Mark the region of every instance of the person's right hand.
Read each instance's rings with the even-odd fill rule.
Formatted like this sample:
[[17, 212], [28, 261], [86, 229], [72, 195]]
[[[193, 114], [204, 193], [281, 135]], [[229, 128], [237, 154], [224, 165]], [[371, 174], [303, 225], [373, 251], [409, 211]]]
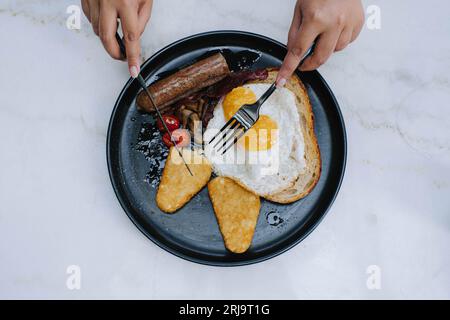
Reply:
[[126, 49], [129, 70], [132, 77], [136, 77], [140, 71], [140, 55], [141, 49], [140, 42], [140, 38], [150, 17], [152, 8], [153, 0], [81, 0], [82, 8], [87, 18], [91, 23], [95, 34], [99, 36], [106, 50], [113, 59], [123, 60], [115, 35], [117, 30], [117, 19], [120, 18]]
[[316, 43], [313, 55], [307, 58], [300, 67], [300, 71], [309, 71], [317, 68], [326, 62], [333, 52], [342, 50], [358, 36], [364, 24], [364, 11], [362, 5], [361, 0], [297, 0], [293, 19], [288, 37], [288, 52], [280, 69], [277, 79], [277, 84], [282, 87], [298, 67], [304, 55], [314, 42]]

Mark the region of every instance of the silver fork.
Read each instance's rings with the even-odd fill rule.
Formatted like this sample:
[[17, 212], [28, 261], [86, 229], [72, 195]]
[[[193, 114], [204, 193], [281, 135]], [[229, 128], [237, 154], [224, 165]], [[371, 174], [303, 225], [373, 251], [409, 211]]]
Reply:
[[[223, 156], [255, 123], [259, 118], [259, 112], [262, 105], [271, 95], [276, 89], [276, 83], [273, 83], [265, 93], [260, 97], [256, 103], [243, 105], [235, 114], [208, 143], [210, 144], [220, 136], [222, 135], [222, 140], [218, 139], [212, 148], [215, 149], [222, 142], [221, 146], [217, 150], [218, 154], [220, 151]], [[301, 59], [300, 66], [306, 58], [312, 54], [315, 48], [315, 43], [314, 42]]]
[[223, 135], [222, 140], [218, 139], [212, 148], [215, 149], [223, 141], [221, 146], [217, 150], [218, 153], [224, 154], [247, 132], [256, 122], [259, 118], [259, 112], [262, 105], [271, 95], [276, 89], [276, 83], [273, 83], [265, 93], [260, 97], [256, 103], [243, 105], [225, 125], [221, 129], [209, 142], [210, 144], [221, 135]]

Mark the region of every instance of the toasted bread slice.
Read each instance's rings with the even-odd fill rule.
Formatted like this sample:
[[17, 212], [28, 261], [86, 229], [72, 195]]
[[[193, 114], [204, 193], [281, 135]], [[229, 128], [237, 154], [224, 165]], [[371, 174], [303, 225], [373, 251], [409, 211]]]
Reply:
[[246, 251], [251, 244], [260, 210], [260, 197], [243, 188], [229, 178], [221, 177], [217, 177], [208, 183], [208, 192], [213, 205], [214, 211], [227, 249], [235, 253], [242, 253]]
[[[314, 130], [314, 116], [308, 94], [305, 87], [298, 76], [294, 74], [287, 83], [286, 87], [294, 93], [296, 97], [296, 101], [297, 109], [300, 117], [300, 125], [303, 135], [305, 143], [305, 152], [306, 168], [289, 187], [276, 193], [264, 196], [268, 200], [279, 203], [291, 203], [304, 197], [311, 192], [319, 180], [321, 172], [321, 161], [320, 152]], [[272, 84], [276, 79], [279, 70], [275, 68], [268, 68], [269, 75], [267, 79], [262, 81], [254, 81], [250, 83], [265, 83]]]
[[191, 150], [186, 148], [181, 150], [183, 157], [188, 164], [193, 176], [189, 173], [176, 149], [172, 147], [169, 152], [158, 189], [156, 197], [156, 203], [161, 210], [168, 213], [173, 213], [183, 206], [209, 182], [212, 170], [211, 164], [207, 160], [198, 150]]

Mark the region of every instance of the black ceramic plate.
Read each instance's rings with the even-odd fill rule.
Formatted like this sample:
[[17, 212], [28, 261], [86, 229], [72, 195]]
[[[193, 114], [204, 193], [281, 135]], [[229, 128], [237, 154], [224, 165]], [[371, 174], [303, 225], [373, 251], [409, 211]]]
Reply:
[[[110, 177], [116, 194], [124, 210], [139, 230], [160, 247], [182, 258], [199, 263], [221, 266], [234, 266], [255, 263], [271, 258], [287, 250], [300, 242], [317, 226], [330, 207], [338, 192], [344, 173], [346, 158], [346, 135], [343, 119], [335, 98], [319, 72], [298, 73], [308, 91], [315, 116], [315, 127], [322, 158], [322, 175], [316, 187], [306, 198], [289, 205], [281, 205], [262, 200], [262, 206], [253, 241], [249, 250], [243, 254], [233, 254], [225, 249], [206, 187], [183, 208], [175, 214], [170, 215], [161, 212], [155, 204], [155, 194], [158, 181], [153, 178], [161, 171], [166, 152], [159, 142], [158, 133], [153, 131], [153, 121], [151, 116], [137, 111], [135, 105], [135, 98], [139, 90], [138, 81], [128, 81], [118, 98], [111, 117], [107, 140], [107, 157]], [[196, 35], [179, 41], [163, 49], [146, 61], [142, 67], [142, 73], [149, 83], [192, 62], [214, 50], [223, 49], [236, 53], [245, 50], [253, 50], [261, 53], [261, 57], [254, 63], [253, 68], [259, 68], [279, 66], [286, 53], [286, 47], [278, 42], [259, 35], [244, 32], [228, 31], [219, 31]], [[152, 134], [157, 138], [152, 140]]]

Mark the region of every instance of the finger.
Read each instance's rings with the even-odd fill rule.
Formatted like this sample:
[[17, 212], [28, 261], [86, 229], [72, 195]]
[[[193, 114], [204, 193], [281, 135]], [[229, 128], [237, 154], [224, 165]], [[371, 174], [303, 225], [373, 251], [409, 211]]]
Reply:
[[149, 0], [145, 1], [144, 2], [139, 9], [138, 13], [138, 17], [140, 34], [144, 32], [146, 26], [150, 18], [152, 10], [153, 1], [147, 1]]
[[336, 46], [337, 40], [338, 42], [339, 33], [335, 31], [330, 31], [322, 34], [317, 41], [316, 46], [314, 50], [313, 55], [307, 58], [304, 62], [300, 68], [301, 71], [310, 71], [316, 69], [326, 62], [333, 52]]
[[352, 30], [348, 28], [345, 28], [340, 35], [335, 48], [335, 51], [340, 51], [344, 49], [351, 41], [352, 35]]
[[296, 36], [301, 24], [302, 19], [301, 18], [301, 12], [299, 7], [299, 3], [298, 1], [295, 7], [294, 13], [290, 28], [288, 35], [288, 41], [287, 46], [288, 50], [290, 50], [295, 41]]
[[119, 46], [115, 37], [115, 34], [117, 30], [117, 11], [111, 6], [109, 2], [103, 2], [100, 7], [99, 28], [99, 36], [102, 42], [105, 49], [109, 54], [112, 58], [120, 60], [121, 58], [121, 54]]
[[90, 18], [89, 5], [87, 0], [83, 0], [81, 1], [82, 9], [86, 17], [89, 21], [90, 23], [91, 19]]
[[90, 21], [92, 25], [93, 30], [96, 35], [99, 35], [99, 2], [94, 0], [88, 0], [89, 6]]
[[361, 3], [360, 4], [359, 9], [360, 13], [355, 15], [358, 17], [357, 20], [356, 27], [353, 29], [351, 38], [350, 43], [354, 41], [359, 35], [365, 23], [365, 20], [364, 9]]
[[296, 37], [292, 46], [289, 50], [284, 60], [277, 77], [277, 86], [283, 86], [286, 82], [292, 75], [299, 65], [303, 57], [314, 41], [319, 34], [316, 28], [311, 24], [302, 24], [299, 29], [297, 33]]
[[353, 42], [359, 35], [362, 29], [362, 26], [359, 26], [355, 29], [353, 29], [350, 41], [349, 43]]
[[119, 13], [122, 25], [122, 29], [123, 31], [127, 57], [130, 74], [133, 78], [137, 77], [140, 71], [140, 44], [138, 20], [138, 7], [128, 6], [123, 8]]

